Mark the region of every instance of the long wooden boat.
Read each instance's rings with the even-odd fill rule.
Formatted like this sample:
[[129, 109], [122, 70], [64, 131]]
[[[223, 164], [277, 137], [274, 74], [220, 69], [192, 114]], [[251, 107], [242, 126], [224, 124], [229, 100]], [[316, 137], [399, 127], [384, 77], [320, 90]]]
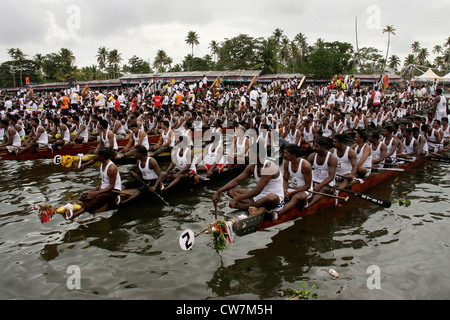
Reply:
[[[250, 216], [247, 211], [237, 211], [225, 214], [225, 220], [233, 222], [233, 230], [237, 236], [241, 236], [258, 231], [264, 230], [284, 223], [296, 220], [303, 217], [308, 216], [327, 209], [334, 207], [336, 203], [336, 199], [329, 197], [323, 197], [320, 201], [313, 205], [301, 210], [296, 207], [281, 216], [276, 220], [272, 221], [267, 214], [263, 214], [256, 216]], [[364, 179], [362, 183], [355, 181], [350, 190], [357, 193], [362, 193], [370, 189], [392, 177], [401, 170], [408, 170], [416, 166], [425, 162], [426, 158], [419, 158], [413, 162], [407, 162], [396, 167], [399, 170], [395, 171], [386, 170], [371, 174], [368, 178]], [[338, 196], [343, 197], [352, 196], [351, 194], [343, 191], [339, 191]]]
[[[216, 175], [211, 179], [207, 179], [205, 174], [198, 174], [199, 178], [196, 182], [193, 177], [182, 181], [178, 185], [164, 193], [162, 197], [160, 193], [149, 193], [147, 197], [139, 197], [132, 201], [126, 205], [118, 205], [114, 202], [105, 205], [96, 211], [95, 214], [124, 208], [131, 205], [142, 204], [149, 204], [154, 205], [159, 202], [162, 205], [170, 205], [165, 199], [165, 198], [169, 199], [175, 196], [181, 192], [186, 192], [186, 190], [197, 190], [205, 187], [212, 183], [222, 182], [236, 177], [244, 171], [247, 165], [245, 165], [226, 167], [222, 173]], [[121, 201], [124, 201], [137, 193], [139, 189], [127, 189], [129, 190], [124, 190], [120, 193]], [[65, 206], [60, 206], [55, 209], [55, 213], [61, 214], [65, 214], [66, 210]], [[72, 206], [72, 208], [78, 210], [82, 208], [82, 203], [78, 202]], [[53, 217], [51, 216], [40, 220], [43, 223], [47, 222]], [[163, 186], [167, 187], [171, 181], [165, 181]]]
[[[57, 156], [76, 156], [79, 154], [87, 154], [97, 148], [99, 141], [90, 142], [77, 144], [71, 144], [55, 148], [44, 147], [40, 148], [33, 148], [19, 155], [5, 151], [0, 151], [0, 161], [23, 161], [47, 159], [53, 159]], [[149, 136], [149, 144], [157, 144], [160, 137], [159, 135]], [[117, 142], [119, 147], [125, 147], [129, 141], [128, 137], [123, 139], [118, 139]], [[195, 136], [204, 135], [205, 131], [194, 131]], [[225, 133], [233, 127], [222, 128], [222, 133]], [[170, 159], [170, 154], [165, 154], [160, 158]], [[132, 158], [131, 162], [133, 162]]]
[[[19, 155], [13, 154], [6, 151], [0, 152], [0, 160], [11, 161], [25, 161], [34, 160], [49, 159], [53, 159], [57, 156], [75, 156], [79, 154], [87, 154], [91, 152], [97, 148], [99, 142], [88, 142], [86, 143], [65, 145], [58, 148], [52, 148], [47, 147], [37, 148], [33, 148]], [[128, 143], [129, 139], [121, 139], [117, 141], [119, 146], [120, 147], [124, 147]]]

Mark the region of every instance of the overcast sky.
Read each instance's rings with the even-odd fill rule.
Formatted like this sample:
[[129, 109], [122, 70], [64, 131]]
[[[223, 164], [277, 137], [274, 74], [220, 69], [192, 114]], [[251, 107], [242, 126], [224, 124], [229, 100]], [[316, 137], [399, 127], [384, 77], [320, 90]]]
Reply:
[[397, 34], [392, 37], [390, 53], [398, 55], [402, 61], [411, 50], [411, 45], [415, 40], [430, 51], [430, 61], [434, 60], [433, 47], [438, 44], [442, 45], [450, 35], [450, 0], [374, 0], [370, 1], [342, 0], [303, 1], [293, 0], [230, 0], [226, 1], [210, 0], [172, 1], [136, 0], [19, 0], [0, 0], [0, 10], [2, 17], [0, 24], [0, 62], [10, 60], [7, 48], [19, 48], [31, 58], [38, 53], [45, 54], [56, 52], [62, 47], [71, 49], [77, 58], [76, 65], [80, 67], [96, 64], [96, 55], [99, 47], [104, 46], [110, 49], [119, 49], [125, 64], [134, 54], [152, 63], [158, 49], [164, 49], [176, 64], [192, 51], [184, 41], [189, 31], [197, 32], [200, 43], [194, 50], [194, 55], [202, 57], [210, 52], [209, 45], [212, 40], [221, 41], [241, 34], [247, 34], [253, 37], [269, 37], [277, 27], [291, 40], [300, 32], [307, 36], [309, 44], [314, 44], [318, 37], [328, 41], [350, 42], [356, 49], [355, 32], [355, 18], [358, 18], [359, 47], [372, 46], [386, 52], [387, 35], [382, 32], [386, 25], [393, 25]]

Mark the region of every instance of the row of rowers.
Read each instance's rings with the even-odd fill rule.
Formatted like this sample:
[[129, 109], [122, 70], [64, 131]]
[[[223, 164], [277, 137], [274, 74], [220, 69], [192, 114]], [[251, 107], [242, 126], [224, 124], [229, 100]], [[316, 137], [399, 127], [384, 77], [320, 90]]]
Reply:
[[[371, 175], [371, 170], [376, 170], [384, 166], [392, 166], [396, 162], [400, 162], [428, 154], [428, 151], [419, 147], [421, 143], [426, 143], [424, 135], [420, 135], [419, 128], [403, 128], [401, 132], [402, 138], [394, 133], [391, 126], [386, 126], [381, 131], [382, 137], [375, 131], [368, 136], [363, 130], [357, 132], [354, 138], [355, 142], [351, 147], [347, 143], [347, 135], [339, 134], [332, 138], [333, 147], [329, 150], [329, 139], [322, 137], [315, 140], [313, 144], [313, 153], [306, 159], [301, 159], [302, 151], [299, 145], [293, 144], [287, 145], [284, 149], [284, 171], [279, 170], [270, 161], [258, 160], [257, 165], [249, 165], [243, 174], [227, 184], [216, 192], [213, 199], [216, 204], [219, 200], [221, 195], [226, 192], [231, 199], [230, 207], [242, 210], [249, 210], [251, 214], [258, 214], [266, 211], [271, 212], [275, 220], [295, 207], [306, 207], [318, 202], [321, 198], [332, 191], [334, 186], [344, 190], [356, 179], [364, 179]], [[236, 188], [240, 183], [253, 173], [258, 185], [251, 191]], [[263, 174], [266, 167], [272, 169]]]
[[[243, 173], [218, 190], [212, 200], [217, 204], [222, 193], [227, 193], [231, 200], [230, 207], [241, 210], [249, 210], [252, 215], [267, 211], [273, 214], [274, 220], [296, 206], [308, 206], [317, 202], [335, 186], [341, 189], [347, 188], [354, 179], [365, 179], [376, 169], [409, 159], [428, 154], [427, 150], [418, 149], [425, 135], [420, 134], [419, 128], [401, 128], [402, 137], [394, 133], [391, 126], [382, 127], [381, 138], [377, 131], [368, 135], [362, 130], [356, 132], [353, 145], [347, 145], [348, 135], [340, 134], [333, 137], [331, 150], [329, 150], [329, 138], [321, 137], [313, 141], [313, 151], [306, 160], [301, 158], [302, 150], [299, 145], [289, 144], [284, 147], [284, 171], [267, 157], [267, 150], [262, 143], [248, 144], [244, 151], [251, 160], [246, 162], [246, 168]], [[154, 192], [161, 186], [161, 182], [168, 178], [173, 179], [169, 186], [161, 190], [163, 194], [183, 180], [188, 179], [199, 172], [207, 172], [207, 176], [211, 178], [216, 174], [220, 174], [226, 166], [236, 160], [236, 154], [224, 155], [223, 146], [219, 143], [219, 139], [214, 139], [205, 149], [203, 156], [211, 161], [202, 162], [196, 161], [190, 148], [178, 148], [166, 173], [161, 172], [157, 162], [149, 156], [145, 148], [139, 146], [136, 151], [138, 174], [151, 183]], [[237, 188], [240, 184], [252, 175], [258, 184], [251, 190]], [[242, 134], [238, 138], [242, 137], [248, 139]], [[243, 132], [240, 127], [239, 132]]]
[[[89, 116], [84, 114], [59, 118], [46, 117], [25, 123], [19, 117], [11, 115], [1, 123], [5, 138], [0, 148], [5, 149], [12, 146], [23, 152], [33, 147], [40, 147], [50, 144], [57, 146], [73, 143], [81, 143], [91, 141], [99, 141], [109, 148], [117, 150], [117, 139], [129, 138], [129, 143], [124, 150], [125, 155], [139, 145], [143, 145], [149, 150], [153, 151], [153, 156], [170, 150], [176, 143], [176, 135], [185, 135], [191, 143], [194, 130], [199, 130], [209, 128], [220, 131], [224, 124], [221, 119], [226, 120], [228, 115], [221, 110], [216, 114], [203, 116], [201, 112], [191, 112], [177, 111], [173, 114], [167, 113], [162, 113], [155, 117], [153, 113], [145, 114], [133, 113], [126, 122], [120, 114], [110, 114]], [[280, 133], [281, 145], [293, 144], [302, 145], [311, 144], [314, 140], [321, 136], [332, 138], [336, 135], [343, 133], [353, 134], [357, 130], [369, 131], [377, 128], [381, 125], [392, 124], [396, 137], [403, 137], [402, 129], [417, 127], [424, 138], [415, 137], [419, 142], [419, 149], [428, 150], [428, 147], [435, 148], [447, 143], [449, 136], [448, 118], [444, 117], [439, 120], [430, 112], [426, 117], [416, 116], [408, 116], [403, 124], [398, 125], [392, 117], [376, 122], [371, 121], [385, 112], [374, 110], [372, 116], [368, 116], [360, 109], [351, 111], [349, 115], [342, 112], [337, 108], [324, 108], [323, 113], [319, 115], [312, 110], [306, 109], [293, 111], [288, 110], [280, 116], [258, 112], [246, 115], [249, 117], [232, 117], [232, 127], [237, 127], [239, 123], [244, 123], [251, 127], [257, 128], [266, 140], [270, 144], [272, 129]], [[160, 135], [159, 142], [153, 146], [149, 146], [148, 135]], [[25, 126], [30, 135], [25, 140]], [[378, 113], [377, 117], [373, 116], [374, 113]], [[16, 138], [17, 133], [21, 139]]]

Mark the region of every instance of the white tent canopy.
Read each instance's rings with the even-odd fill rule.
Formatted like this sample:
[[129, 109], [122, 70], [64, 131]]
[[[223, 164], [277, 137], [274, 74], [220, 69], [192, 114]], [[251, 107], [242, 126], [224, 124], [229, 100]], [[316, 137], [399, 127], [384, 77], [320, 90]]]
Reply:
[[422, 81], [433, 81], [436, 79], [441, 80], [442, 78], [434, 73], [432, 69], [430, 67], [425, 73], [420, 76], [416, 77], [415, 80]]
[[450, 82], [450, 73], [448, 73], [448, 74], [442, 77], [441, 79], [446, 82]]

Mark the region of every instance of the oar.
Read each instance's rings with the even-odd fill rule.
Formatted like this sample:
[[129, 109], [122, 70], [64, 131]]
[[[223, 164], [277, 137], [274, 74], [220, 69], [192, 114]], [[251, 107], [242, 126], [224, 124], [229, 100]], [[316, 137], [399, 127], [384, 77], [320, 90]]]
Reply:
[[397, 158], [393, 158], [400, 161], [409, 162], [413, 162], [417, 160], [412, 159], [408, 159], [400, 157], [395, 157]]
[[439, 157], [435, 156], [426, 156], [425, 159], [429, 161], [439, 162], [444, 163], [450, 163], [450, 158]]
[[357, 197], [372, 203], [377, 204], [381, 206], [386, 208], [390, 208], [391, 206], [391, 201], [389, 200], [375, 197], [364, 194], [351, 191], [350, 190], [342, 189], [335, 187], [329, 187], [331, 188], [345, 193], [350, 194]]
[[[162, 201], [165, 205], [170, 207], [170, 204], [164, 200], [164, 198], [156, 192], [151, 192], [154, 194]], [[148, 184], [143, 180], [136, 176], [135, 179], [136, 179], [144, 185], [148, 187]]]
[[316, 194], [324, 196], [333, 198], [341, 200], [344, 200], [346, 203], [349, 199], [349, 197], [341, 197], [329, 194], [313, 191], [308, 191], [314, 194]]
[[371, 167], [367, 167], [367, 169], [376, 170], [385, 171], [389, 171], [404, 172], [405, 170], [406, 169], [394, 168], [385, 168]]

